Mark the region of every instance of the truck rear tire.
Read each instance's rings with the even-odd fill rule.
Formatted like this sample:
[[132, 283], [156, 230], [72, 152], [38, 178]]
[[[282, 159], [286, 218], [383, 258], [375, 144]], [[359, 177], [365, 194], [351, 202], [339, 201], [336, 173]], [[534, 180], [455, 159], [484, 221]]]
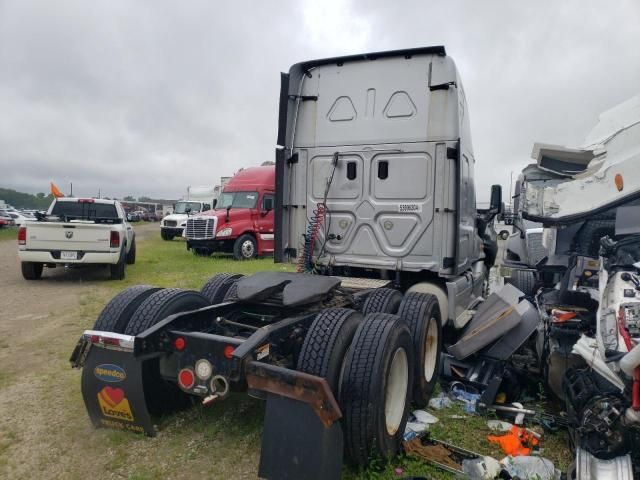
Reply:
[[397, 312], [402, 300], [402, 293], [396, 290], [387, 288], [378, 288], [369, 294], [366, 299], [362, 308], [363, 315], [367, 315], [373, 313], [381, 313], [394, 314]]
[[257, 255], [257, 244], [255, 238], [251, 235], [247, 234], [243, 234], [235, 241], [233, 249], [233, 255], [236, 260], [249, 260], [255, 258]]
[[227, 293], [237, 280], [244, 276], [240, 274], [228, 273], [220, 273], [210, 278], [203, 286], [200, 293], [209, 300], [212, 305], [216, 305], [225, 301], [225, 297]]
[[126, 263], [132, 265], [130, 264], [135, 264], [136, 258], [136, 247], [135, 236], [132, 240], [132, 243], [129, 251], [126, 256]]
[[162, 289], [153, 293], [149, 296], [140, 304], [131, 317], [125, 329], [125, 334], [130, 335], [136, 335], [144, 331], [170, 315], [197, 309], [210, 305], [210, 302], [198, 292], [176, 288], [169, 288], [167, 289]]
[[122, 249], [118, 263], [110, 265], [110, 280], [124, 280], [126, 273], [126, 256], [124, 253], [124, 248]]
[[339, 399], [339, 390], [345, 356], [358, 326], [363, 318], [362, 314], [354, 310], [343, 308], [329, 308], [318, 314], [314, 320], [305, 337], [297, 362], [297, 370], [314, 375], [325, 378], [335, 397]]
[[93, 328], [95, 330], [112, 332], [117, 333], [124, 333], [129, 320], [140, 304], [153, 293], [157, 292], [160, 288], [147, 285], [137, 285], [127, 288], [119, 293], [107, 304], [98, 317]]
[[357, 329], [347, 357], [341, 386], [340, 403], [344, 416], [345, 450], [349, 460], [357, 466], [367, 466], [372, 459], [378, 457], [389, 459], [396, 455], [400, 449], [408, 414], [413, 380], [413, 346], [410, 332], [405, 322], [395, 315], [375, 313], [366, 316]]
[[536, 280], [535, 273], [530, 270], [524, 270], [512, 269], [512, 276], [504, 279], [505, 283], [510, 284], [517, 288], [521, 291], [527, 296], [533, 296], [535, 293], [535, 286]]
[[166, 232], [163, 230], [161, 230], [161, 238], [166, 241], [170, 241], [173, 240], [174, 236], [174, 235], [168, 232]]
[[41, 278], [44, 264], [35, 262], [21, 262], [21, 268], [22, 274], [24, 279], [29, 280], [37, 280]]
[[398, 311], [398, 315], [407, 322], [413, 338], [415, 363], [413, 393], [414, 404], [419, 408], [424, 408], [428, 403], [438, 379], [442, 346], [442, 324], [438, 301], [435, 295], [416, 292], [408, 292], [404, 297]]
[[238, 281], [242, 279], [244, 276], [242, 275], [234, 281], [229, 288], [225, 294], [223, 301], [223, 302], [234, 301], [238, 300], [238, 294], [237, 296], [238, 288]]

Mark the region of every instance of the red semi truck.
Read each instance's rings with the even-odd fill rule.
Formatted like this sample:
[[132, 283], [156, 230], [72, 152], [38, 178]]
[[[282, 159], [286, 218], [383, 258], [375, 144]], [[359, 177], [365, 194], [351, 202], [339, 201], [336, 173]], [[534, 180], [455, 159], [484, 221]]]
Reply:
[[248, 259], [267, 254], [272, 254], [274, 249], [274, 210], [275, 188], [275, 166], [261, 166], [241, 170], [228, 182], [213, 209], [188, 218], [185, 234], [187, 241], [187, 249], [192, 251], [197, 255], [207, 256], [216, 251], [233, 254], [237, 260]]

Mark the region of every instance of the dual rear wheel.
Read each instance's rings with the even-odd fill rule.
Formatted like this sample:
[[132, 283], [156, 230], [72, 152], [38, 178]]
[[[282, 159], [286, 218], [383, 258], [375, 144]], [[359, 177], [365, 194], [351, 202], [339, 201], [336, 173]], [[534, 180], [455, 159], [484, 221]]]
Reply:
[[399, 453], [411, 401], [420, 408], [426, 405], [437, 381], [441, 343], [441, 322], [437, 300], [432, 294], [414, 293], [403, 296], [397, 290], [379, 289], [371, 293], [362, 308], [362, 313], [347, 309], [334, 308], [325, 310], [317, 316], [306, 335], [298, 360], [298, 370], [325, 378], [339, 403], [343, 413], [342, 425], [345, 441], [345, 450], [350, 463], [364, 467], [375, 457], [389, 459]]

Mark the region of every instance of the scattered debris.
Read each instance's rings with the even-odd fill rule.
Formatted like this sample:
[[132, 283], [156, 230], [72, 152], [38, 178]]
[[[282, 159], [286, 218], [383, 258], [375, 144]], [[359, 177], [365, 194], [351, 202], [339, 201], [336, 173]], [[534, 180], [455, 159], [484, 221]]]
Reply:
[[450, 407], [453, 403], [449, 397], [445, 393], [441, 392], [437, 396], [430, 399], [428, 404], [431, 409], [438, 410]]
[[526, 456], [530, 454], [533, 448], [538, 447], [540, 438], [539, 434], [525, 428], [514, 425], [513, 424], [509, 432], [503, 435], [498, 436], [492, 435], [487, 436], [487, 441], [498, 444], [505, 454], [512, 456]]
[[502, 469], [502, 465], [495, 458], [488, 456], [478, 458], [462, 460], [462, 469], [465, 475], [472, 480], [491, 480], [497, 477], [500, 473]]
[[553, 462], [545, 458], [537, 456], [508, 456], [501, 460], [501, 464], [511, 477], [517, 478], [521, 480], [559, 480], [561, 477], [561, 472], [555, 468]]
[[421, 438], [415, 438], [409, 441], [403, 443], [404, 449], [407, 454], [418, 457], [446, 471], [456, 474], [464, 474], [462, 465], [465, 460], [472, 460], [484, 457], [481, 455], [432, 438], [427, 435]]

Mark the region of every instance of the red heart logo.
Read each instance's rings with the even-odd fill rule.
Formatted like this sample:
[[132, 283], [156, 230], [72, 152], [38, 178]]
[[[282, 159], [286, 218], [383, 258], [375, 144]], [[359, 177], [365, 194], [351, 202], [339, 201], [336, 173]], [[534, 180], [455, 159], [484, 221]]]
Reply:
[[117, 406], [124, 398], [125, 394], [121, 388], [116, 388], [109, 386], [105, 386], [100, 393], [103, 399], [113, 407]]

